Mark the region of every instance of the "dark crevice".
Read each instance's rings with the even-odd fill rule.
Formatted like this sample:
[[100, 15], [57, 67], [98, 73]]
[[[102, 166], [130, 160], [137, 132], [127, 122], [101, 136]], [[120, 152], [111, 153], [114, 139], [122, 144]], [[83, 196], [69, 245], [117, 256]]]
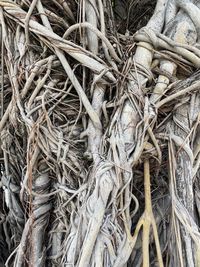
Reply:
[[123, 34], [125, 34], [129, 30], [130, 34], [134, 34], [135, 32], [141, 28], [146, 25], [152, 15], [155, 8], [156, 2], [155, 0], [149, 1], [151, 0], [127, 0], [129, 1], [121, 0], [114, 0], [113, 3], [115, 18], [116, 19], [117, 31]]

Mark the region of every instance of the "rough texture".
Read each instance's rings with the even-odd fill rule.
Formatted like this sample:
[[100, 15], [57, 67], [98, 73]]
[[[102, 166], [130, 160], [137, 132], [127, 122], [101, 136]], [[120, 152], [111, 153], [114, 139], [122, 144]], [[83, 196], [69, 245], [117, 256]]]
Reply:
[[1, 47], [0, 156], [0, 266], [15, 267], [34, 266], [118, 267], [141, 266], [200, 267], [200, 184], [199, 180], [200, 150], [200, 97], [199, 93], [200, 83], [200, 52], [199, 48], [200, 28], [200, 15], [199, 2], [187, 0], [129, 1], [115, 0], [55, 1], [39, 0], [7, 1], [0, 1]]

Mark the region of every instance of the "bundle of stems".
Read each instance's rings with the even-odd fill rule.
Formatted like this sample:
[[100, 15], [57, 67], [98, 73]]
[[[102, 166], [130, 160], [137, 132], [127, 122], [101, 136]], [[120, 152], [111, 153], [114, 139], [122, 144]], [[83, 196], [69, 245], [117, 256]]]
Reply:
[[138, 266], [196, 267], [200, 266], [200, 76], [199, 68], [200, 64], [200, 2], [193, 0], [140, 0], [84, 0], [80, 1], [66, 0], [0, 0], [0, 26], [1, 45], [0, 76], [1, 82], [0, 97], [0, 266], [27, 267], [59, 266], [90, 267], [125, 267]]

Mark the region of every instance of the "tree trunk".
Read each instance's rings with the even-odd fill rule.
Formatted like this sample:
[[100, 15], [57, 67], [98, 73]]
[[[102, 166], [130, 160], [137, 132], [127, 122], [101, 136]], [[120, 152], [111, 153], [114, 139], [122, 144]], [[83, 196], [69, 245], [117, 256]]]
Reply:
[[200, 5], [198, 1], [186, 0], [129, 1], [117, 0], [53, 1], [39, 0], [19, 0], [15, 1], [0, 1], [1, 44], [0, 161], [1, 170], [0, 179], [0, 266], [12, 266], [17, 267], [34, 266], [118, 267], [141, 266], [200, 267], [200, 184], [199, 179], [200, 151], [199, 123], [200, 119], [200, 75], [199, 71], [200, 63], [199, 39], [200, 35]]

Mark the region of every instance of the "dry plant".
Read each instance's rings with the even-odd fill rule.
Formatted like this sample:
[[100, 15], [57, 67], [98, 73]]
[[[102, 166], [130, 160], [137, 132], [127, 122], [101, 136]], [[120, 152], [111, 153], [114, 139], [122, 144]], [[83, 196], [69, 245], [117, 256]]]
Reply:
[[189, 0], [131, 0], [127, 1], [95, 0], [18, 0], [14, 1], [0, 0], [1, 45], [0, 154], [0, 266], [31, 267], [53, 266], [100, 267], [136, 267], [143, 266], [196, 267], [200, 266], [200, 127], [200, 71], [200, 2]]

